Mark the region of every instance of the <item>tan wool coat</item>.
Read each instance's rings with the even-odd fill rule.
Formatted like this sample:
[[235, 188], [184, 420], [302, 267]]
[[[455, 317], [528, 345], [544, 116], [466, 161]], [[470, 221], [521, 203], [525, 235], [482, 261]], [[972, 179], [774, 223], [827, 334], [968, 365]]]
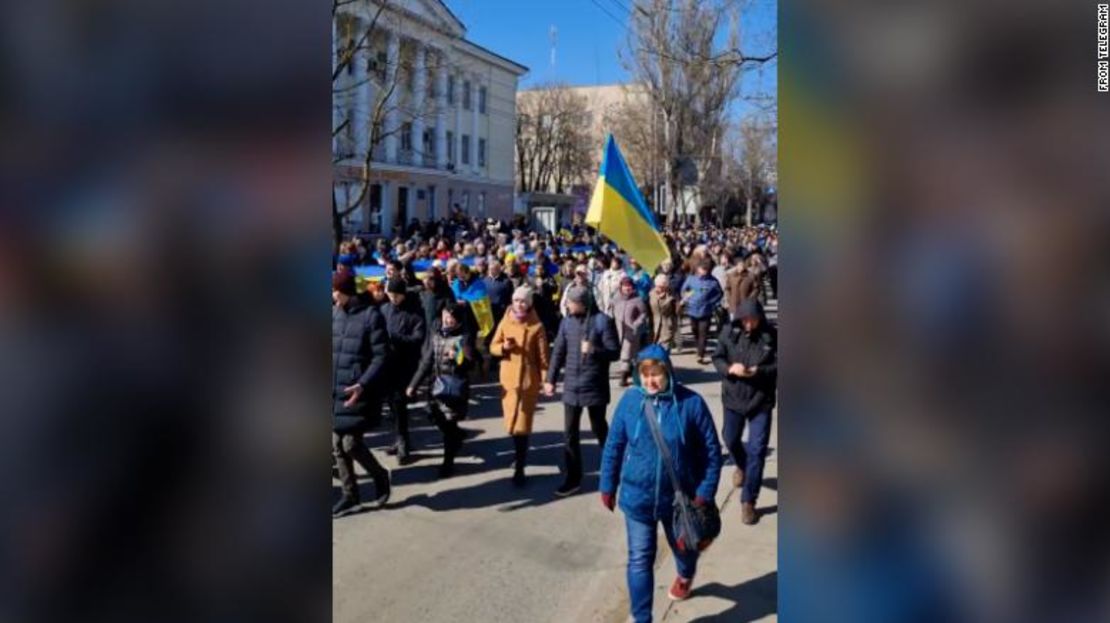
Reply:
[[[495, 332], [490, 345], [491, 355], [502, 358], [500, 369], [503, 416], [507, 432], [511, 435], [531, 434], [534, 415], [549, 363], [549, 347], [544, 328], [533, 308], [522, 322], [515, 319], [511, 310], [507, 312]], [[506, 337], [514, 337], [517, 346], [506, 353], [504, 343]]]
[[677, 299], [669, 292], [662, 294], [657, 290], [653, 288], [650, 294], [650, 305], [653, 327], [653, 338], [654, 342], [669, 348], [674, 348], [678, 331]]

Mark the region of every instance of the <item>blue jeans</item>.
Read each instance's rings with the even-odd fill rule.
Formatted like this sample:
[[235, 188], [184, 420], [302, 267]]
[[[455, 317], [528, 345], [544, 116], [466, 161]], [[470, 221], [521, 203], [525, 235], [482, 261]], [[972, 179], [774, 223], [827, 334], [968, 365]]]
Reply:
[[[627, 580], [631, 606], [631, 613], [636, 623], [649, 623], [652, 619], [652, 610], [654, 587], [653, 569], [657, 548], [657, 522], [641, 522], [626, 515], [626, 524], [629, 555], [627, 569]], [[687, 579], [693, 579], [696, 572], [697, 552], [681, 553], [677, 551], [671, 517], [668, 516], [658, 522], [663, 524], [665, 536], [674, 556], [678, 575]]]
[[[768, 449], [771, 424], [771, 415], [769, 411], [758, 412], [745, 418], [741, 413], [730, 409], [726, 409], [722, 434], [723, 441], [738, 468], [744, 469], [744, 482], [741, 495], [741, 501], [755, 503], [761, 487], [763, 471]], [[747, 422], [749, 435], [746, 443], [741, 442], [745, 422]]]

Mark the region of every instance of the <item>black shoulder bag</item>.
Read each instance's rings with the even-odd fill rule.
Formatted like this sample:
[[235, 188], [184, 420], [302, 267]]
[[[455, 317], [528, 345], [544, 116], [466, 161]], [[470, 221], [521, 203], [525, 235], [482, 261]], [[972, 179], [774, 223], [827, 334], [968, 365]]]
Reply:
[[682, 488], [673, 463], [670, 452], [657, 422], [655, 409], [649, 396], [645, 398], [644, 402], [646, 419], [671, 481], [675, 496], [674, 503], [673, 528], [676, 541], [682, 541], [688, 548], [691, 543], [696, 550], [704, 549], [720, 534], [721, 526], [719, 511], [714, 500], [709, 499], [700, 507], [694, 505]]

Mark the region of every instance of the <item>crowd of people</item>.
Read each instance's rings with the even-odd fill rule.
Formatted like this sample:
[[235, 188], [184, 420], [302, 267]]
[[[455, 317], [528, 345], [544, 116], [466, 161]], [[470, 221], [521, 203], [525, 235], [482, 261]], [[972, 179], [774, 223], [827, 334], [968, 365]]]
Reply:
[[[357, 238], [339, 244], [333, 275], [333, 450], [342, 493], [332, 512], [339, 518], [362, 506], [353, 463], [358, 461], [374, 481], [376, 505], [383, 506], [390, 497], [390, 475], [364, 443], [364, 434], [379, 425], [386, 405], [392, 417], [392, 444], [385, 450], [406, 466], [414, 449], [409, 433], [409, 403], [426, 391], [428, 416], [444, 437], [440, 478], [450, 477], [466, 436], [458, 424], [467, 417], [471, 383], [498, 378], [505, 431], [513, 446], [512, 486], [526, 485], [529, 441], [540, 396], [553, 397], [560, 383], [564, 414], [563, 482], [552, 494], [561, 497], [581, 491], [583, 471], [580, 434], [583, 411], [602, 450], [599, 489], [602, 504], [611, 511], [618, 503], [625, 514], [629, 546], [628, 583], [633, 619], [650, 621], [657, 524], [661, 523], [679, 569], [669, 597], [682, 600], [690, 593], [700, 545], [677, 540], [671, 511], [676, 489], [657, 466], [668, 455], [682, 492], [697, 507], [713, 504], [723, 461], [721, 440], [736, 464], [730, 483], [741, 490], [741, 522], [750, 525], [759, 520], [754, 506], [760, 490], [776, 393], [776, 333], [761, 309], [766, 294], [777, 298], [777, 233], [773, 227], [670, 227], [663, 231], [672, 256], [652, 273], [592, 229], [579, 225], [543, 235], [517, 224], [461, 218], [408, 225], [400, 238], [370, 243]], [[681, 353], [688, 323], [698, 364], [716, 370], [721, 376], [724, 425], [720, 437], [704, 399], [679, 381], [670, 356]], [[641, 426], [646, 413], [652, 413], [662, 437], [656, 441]], [[606, 419], [614, 379], [623, 389], [610, 421]], [[484, 305], [464, 295], [480, 280]]]

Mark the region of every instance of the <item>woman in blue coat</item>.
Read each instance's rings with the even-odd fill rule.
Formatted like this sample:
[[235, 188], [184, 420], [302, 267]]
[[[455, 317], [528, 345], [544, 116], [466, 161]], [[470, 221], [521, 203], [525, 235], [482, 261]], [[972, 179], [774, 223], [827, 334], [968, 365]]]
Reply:
[[664, 439], [668, 445], [684, 493], [700, 505], [714, 499], [719, 481], [722, 459], [718, 434], [707, 405], [702, 396], [675, 381], [669, 355], [661, 346], [653, 344], [638, 353], [635, 386], [623, 394], [615, 410], [602, 459], [600, 489], [603, 504], [612, 511], [619, 488], [619, 504], [626, 517], [629, 556], [627, 574], [632, 617], [638, 623], [651, 621], [654, 582], [653, 567], [657, 545], [657, 524], [662, 523], [667, 541], [674, 555], [678, 574], [669, 591], [670, 599], [681, 600], [689, 596], [696, 569], [698, 551], [675, 540], [672, 522], [674, 491], [645, 415], [645, 401], [651, 401]]
[[682, 287], [682, 305], [690, 319], [695, 339], [699, 364], [705, 364], [709, 362], [706, 356], [706, 348], [710, 321], [723, 296], [723, 292], [717, 280], [710, 274], [712, 264], [710, 260], [705, 259], [700, 262], [696, 269], [695, 274], [688, 277]]

